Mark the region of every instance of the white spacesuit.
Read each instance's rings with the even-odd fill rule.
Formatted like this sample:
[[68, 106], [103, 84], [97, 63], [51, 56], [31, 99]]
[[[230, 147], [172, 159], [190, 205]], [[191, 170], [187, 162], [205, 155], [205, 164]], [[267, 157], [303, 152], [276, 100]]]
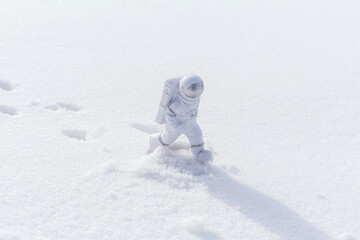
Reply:
[[165, 83], [164, 89], [156, 121], [160, 124], [165, 124], [165, 128], [162, 132], [150, 135], [150, 152], [161, 145], [166, 146], [172, 143], [183, 133], [189, 140], [192, 152], [195, 156], [197, 160], [204, 163], [213, 160], [212, 152], [204, 149], [204, 144], [202, 132], [196, 121], [200, 97], [204, 89], [203, 81], [200, 77], [194, 74], [187, 74], [180, 77], [167, 80]]

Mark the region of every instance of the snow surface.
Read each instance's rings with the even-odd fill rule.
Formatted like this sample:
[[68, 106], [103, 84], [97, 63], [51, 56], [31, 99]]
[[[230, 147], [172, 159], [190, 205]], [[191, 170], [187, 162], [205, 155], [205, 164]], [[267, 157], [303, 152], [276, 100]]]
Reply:
[[[0, 0], [0, 240], [22, 240], [155, 239], [302, 239], [334, 239], [349, 240], [360, 239], [360, 26], [360, 2], [356, 0], [251, 0], [228, 1], [202, 0], [181, 0], [84, 1]], [[164, 81], [168, 78], [189, 72], [199, 74], [205, 80], [205, 91], [201, 101], [198, 121], [203, 131], [207, 147], [217, 155], [213, 164], [202, 166], [194, 163], [185, 138], [181, 138], [168, 149], [161, 148], [147, 156], [148, 134], [162, 129], [154, 123]]]

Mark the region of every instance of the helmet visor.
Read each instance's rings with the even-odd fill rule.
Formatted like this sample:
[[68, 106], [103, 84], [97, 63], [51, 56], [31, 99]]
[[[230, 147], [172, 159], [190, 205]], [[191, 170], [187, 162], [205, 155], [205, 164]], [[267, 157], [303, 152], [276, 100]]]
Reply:
[[186, 96], [194, 99], [199, 97], [203, 92], [204, 88], [203, 82], [197, 82], [199, 83], [195, 83], [184, 89], [184, 93]]

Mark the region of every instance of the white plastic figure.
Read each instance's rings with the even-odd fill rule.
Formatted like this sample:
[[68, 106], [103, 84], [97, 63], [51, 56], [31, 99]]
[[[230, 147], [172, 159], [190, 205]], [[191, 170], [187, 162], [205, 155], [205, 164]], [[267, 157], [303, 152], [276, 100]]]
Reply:
[[200, 97], [204, 89], [204, 85], [202, 79], [198, 76], [194, 74], [187, 74], [180, 77], [166, 80], [156, 120], [157, 123], [161, 124], [165, 124], [165, 128], [162, 132], [150, 135], [150, 153], [158, 147], [162, 145], [167, 146], [172, 143], [182, 134], [186, 135], [189, 140], [192, 152], [199, 162], [203, 163], [213, 160], [212, 152], [204, 149], [204, 144], [202, 132], [196, 121]]

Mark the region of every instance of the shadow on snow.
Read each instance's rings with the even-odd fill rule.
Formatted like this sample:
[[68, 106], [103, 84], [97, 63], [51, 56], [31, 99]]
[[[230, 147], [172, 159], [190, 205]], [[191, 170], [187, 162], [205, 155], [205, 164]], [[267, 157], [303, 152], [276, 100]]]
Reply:
[[211, 195], [229, 205], [237, 209], [240, 213], [244, 214], [255, 222], [260, 224], [275, 234], [285, 239], [306, 240], [326, 240], [332, 238], [324, 232], [305, 220], [297, 213], [288, 207], [282, 204], [278, 201], [268, 196], [237, 181], [221, 170], [212, 166], [211, 171], [216, 177], [212, 179], [204, 178], [204, 183], [207, 187]]

